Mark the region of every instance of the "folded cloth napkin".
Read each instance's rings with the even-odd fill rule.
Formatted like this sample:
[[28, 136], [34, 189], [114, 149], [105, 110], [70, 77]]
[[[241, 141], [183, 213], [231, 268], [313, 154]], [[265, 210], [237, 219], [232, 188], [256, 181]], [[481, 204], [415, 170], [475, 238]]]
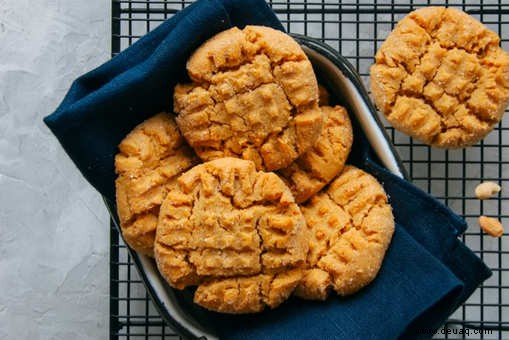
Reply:
[[[426, 338], [443, 323], [451, 312], [467, 299], [477, 286], [491, 274], [488, 268], [456, 238], [467, 228], [465, 222], [446, 207], [409, 183], [393, 175], [378, 164], [361, 132], [358, 128], [354, 133], [356, 142], [364, 151], [350, 161], [367, 170], [382, 182], [390, 198], [397, 224], [394, 236], [380, 272], [374, 282], [356, 295], [347, 298], [331, 297], [327, 302], [312, 302], [292, 299], [277, 309], [255, 315], [233, 316], [209, 312], [191, 303], [190, 290], [177, 294], [188, 312], [214, 328], [221, 337], [226, 339], [295, 338], [333, 338], [366, 339]], [[177, 82], [186, 80], [185, 67], [186, 60], [197, 47], [212, 35], [234, 26], [242, 27], [248, 24], [264, 25], [283, 30], [282, 26], [265, 2], [261, 0], [200, 0], [178, 13], [108, 62], [77, 79], [56, 111], [43, 119], [88, 181], [107, 199], [114, 200], [114, 156], [119, 142], [134, 127], [148, 117], [163, 110], [171, 111], [171, 90]]]

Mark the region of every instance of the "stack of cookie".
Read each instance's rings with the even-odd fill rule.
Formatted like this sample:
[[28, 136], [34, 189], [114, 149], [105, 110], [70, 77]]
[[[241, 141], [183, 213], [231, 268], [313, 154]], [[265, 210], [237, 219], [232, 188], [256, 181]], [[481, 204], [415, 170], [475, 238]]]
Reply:
[[258, 313], [267, 306], [275, 308], [292, 294], [305, 299], [325, 300], [332, 290], [342, 296], [353, 294], [371, 282], [377, 274], [394, 231], [394, 218], [384, 190], [375, 178], [361, 170], [345, 164], [353, 142], [352, 127], [346, 110], [339, 106], [328, 106], [326, 91], [320, 90], [310, 62], [298, 44], [286, 34], [266, 27], [248, 26], [242, 30], [234, 27], [213, 37], [196, 50], [186, 65], [191, 82], [177, 85], [174, 91], [175, 120], [171, 114], [161, 113], [140, 124], [119, 145], [120, 153], [116, 156], [117, 182], [117, 208], [125, 241], [136, 251], [154, 257], [161, 274], [172, 287], [179, 289], [197, 285], [194, 302], [211, 310], [228, 313]]

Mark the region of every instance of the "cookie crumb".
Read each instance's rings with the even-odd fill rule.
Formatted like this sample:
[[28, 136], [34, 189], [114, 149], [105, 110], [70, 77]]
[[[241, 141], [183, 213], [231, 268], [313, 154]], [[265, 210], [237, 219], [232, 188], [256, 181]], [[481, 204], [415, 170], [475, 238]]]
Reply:
[[483, 230], [485, 232], [489, 235], [493, 237], [500, 237], [504, 234], [504, 229], [501, 223], [498, 219], [490, 217], [484, 216], [480, 216], [479, 219], [479, 224], [480, 226]]
[[477, 198], [482, 199], [487, 199], [495, 195], [502, 190], [501, 189], [501, 188], [497, 183], [493, 182], [487, 181], [479, 184], [475, 189], [475, 194]]

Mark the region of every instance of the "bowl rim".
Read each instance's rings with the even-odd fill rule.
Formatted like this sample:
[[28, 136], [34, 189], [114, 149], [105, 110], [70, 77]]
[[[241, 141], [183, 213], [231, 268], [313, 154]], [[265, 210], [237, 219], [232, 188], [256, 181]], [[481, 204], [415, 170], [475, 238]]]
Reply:
[[[370, 124], [376, 124], [372, 128], [376, 129], [379, 135], [375, 138], [383, 138], [376, 140], [382, 142], [385, 151], [389, 151], [391, 158], [392, 166], [389, 170], [400, 177], [407, 179], [409, 178], [402, 162], [394, 146], [388, 136], [381, 122], [365, 88], [360, 77], [353, 66], [346, 58], [342, 56], [330, 46], [317, 39], [298, 34], [289, 34], [306, 50], [310, 50], [316, 52], [330, 61], [352, 84], [365, 105], [370, 117]], [[127, 246], [128, 251], [140, 277], [154, 305], [165, 321], [182, 337], [188, 339], [212, 339], [217, 337], [212, 334], [208, 334], [198, 325], [193, 325], [193, 322], [189, 320], [177, 320], [181, 317], [176, 317], [171, 314], [153, 284], [153, 280], [163, 281], [162, 283], [166, 284], [163, 279], [157, 273], [155, 278], [150, 278], [145, 267], [149, 265], [147, 261], [154, 261], [147, 256], [139, 254]], [[102, 196], [111, 218], [111, 224], [115, 226], [121, 237], [123, 238], [118, 217], [116, 211], [116, 203]], [[171, 289], [163, 289], [164, 292], [170, 293]], [[168, 299], [172, 306], [175, 307], [173, 301]], [[360, 127], [365, 131], [365, 125]]]

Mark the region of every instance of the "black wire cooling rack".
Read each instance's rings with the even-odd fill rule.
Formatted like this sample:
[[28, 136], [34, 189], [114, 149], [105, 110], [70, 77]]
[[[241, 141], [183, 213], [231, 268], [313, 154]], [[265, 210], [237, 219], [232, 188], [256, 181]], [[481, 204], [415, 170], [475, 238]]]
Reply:
[[[505, 225], [509, 225], [509, 113], [500, 125], [481, 143], [464, 150], [448, 151], [428, 147], [401, 134], [389, 126], [386, 127], [414, 183], [441, 200], [466, 219], [470, 227], [462, 237], [464, 242], [493, 269], [493, 274], [451, 318], [434, 337], [438, 339], [498, 339], [509, 338], [509, 241], [506, 236], [500, 239], [491, 238], [480, 231], [476, 218], [482, 214], [499, 218]], [[502, 37], [502, 48], [509, 50], [509, 3], [494, 1], [376, 1], [275, 1], [268, 1], [288, 31], [311, 36], [322, 40], [337, 50], [357, 68], [367, 86], [369, 81], [369, 67], [378, 48], [398, 21], [409, 12], [419, 7], [433, 5], [454, 6], [462, 9], [477, 18]], [[154, 307], [115, 228], [111, 226], [110, 271], [110, 339], [181, 339], [163, 321]], [[112, 55], [117, 54], [179, 10], [193, 2], [189, 1], [112, 0]], [[504, 188], [497, 198], [484, 201], [477, 200], [473, 194], [475, 186], [482, 180], [493, 180]]]

